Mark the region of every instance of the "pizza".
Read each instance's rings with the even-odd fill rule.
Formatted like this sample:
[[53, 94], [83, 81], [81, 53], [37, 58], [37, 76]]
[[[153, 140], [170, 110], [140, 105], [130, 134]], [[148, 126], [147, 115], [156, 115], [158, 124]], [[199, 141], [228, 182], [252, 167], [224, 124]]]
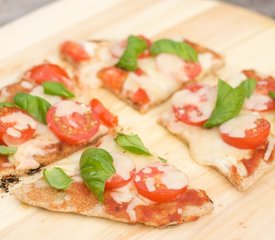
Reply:
[[211, 212], [213, 208], [212, 202], [203, 190], [193, 189], [188, 183], [187, 175], [170, 164], [162, 162], [159, 158], [152, 155], [137, 135], [118, 133], [114, 135], [106, 135], [95, 145], [80, 151], [70, 157], [69, 165], [63, 165], [63, 168], [57, 167], [44, 169], [43, 176], [30, 183], [24, 184], [12, 191], [13, 195], [19, 200], [25, 203], [52, 211], [74, 213], [94, 217], [104, 218], [116, 221], [133, 224], [138, 223], [155, 227], [164, 227], [196, 220], [200, 217]]
[[176, 135], [188, 144], [193, 159], [200, 164], [213, 167], [229, 179], [229, 180], [238, 190], [243, 191], [247, 190], [251, 186], [268, 171], [274, 167], [275, 149], [274, 120], [275, 116], [274, 112], [275, 106], [274, 96], [275, 88], [275, 79], [271, 77], [263, 77], [251, 70], [244, 70], [234, 78], [230, 78], [225, 81], [220, 79], [217, 86], [211, 86], [207, 84], [189, 84], [172, 96], [169, 109], [160, 116], [160, 123], [172, 133]]
[[146, 112], [149, 108], [160, 104], [170, 97], [173, 93], [180, 89], [186, 82], [191, 81], [198, 80], [207, 75], [212, 73], [223, 66], [223, 59], [221, 55], [211, 50], [190, 41], [181, 39], [177, 41], [172, 39], [161, 39], [153, 41], [141, 35], [137, 36], [129, 36], [127, 40], [117, 41], [67, 41], [62, 44], [60, 48], [61, 56], [71, 67], [76, 74], [79, 83], [85, 88], [102, 86], [135, 108], [142, 112]]
[[33, 67], [24, 73], [22, 77], [16, 82], [2, 88], [0, 92], [1, 103], [0, 104], [0, 176], [15, 175], [21, 175], [49, 164], [63, 158], [76, 151], [86, 146], [94, 143], [102, 136], [111, 131], [117, 124], [117, 117], [111, 114], [98, 99], [91, 99], [86, 103], [78, 102], [73, 90], [77, 87], [76, 82], [67, 73], [63, 68], [58, 65], [50, 63], [44, 63]]

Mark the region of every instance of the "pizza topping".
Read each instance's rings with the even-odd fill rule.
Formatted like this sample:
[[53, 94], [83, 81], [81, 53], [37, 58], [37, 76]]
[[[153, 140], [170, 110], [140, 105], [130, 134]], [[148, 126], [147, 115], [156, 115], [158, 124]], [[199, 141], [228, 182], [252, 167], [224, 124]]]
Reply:
[[271, 98], [274, 99], [275, 99], [275, 91], [271, 91], [268, 93]]
[[127, 46], [123, 54], [116, 65], [116, 67], [129, 71], [135, 71], [137, 68], [137, 60], [140, 55], [148, 48], [147, 43], [144, 39], [144, 38], [137, 36], [129, 36], [127, 40]]
[[44, 89], [44, 93], [55, 96], [60, 96], [64, 98], [73, 98], [75, 95], [67, 89], [63, 83], [53, 82], [45, 82], [42, 84]]
[[153, 55], [157, 55], [163, 53], [165, 53], [175, 55], [184, 60], [188, 62], [198, 62], [198, 57], [197, 53], [193, 47], [192, 47], [188, 44], [184, 42], [178, 42], [173, 40], [167, 39], [163, 39], [156, 41], [154, 41], [150, 48], [150, 53]]
[[99, 117], [102, 123], [103, 124], [108, 127], [112, 127], [110, 128], [116, 127], [118, 123], [118, 117], [109, 112], [100, 101], [96, 99], [92, 99], [90, 103], [91, 108], [92, 106], [92, 111], [94, 111]]
[[21, 110], [15, 107], [2, 107], [0, 110], [0, 137], [1, 141], [10, 146], [13, 145], [19, 145], [33, 137], [35, 133], [36, 128], [37, 124], [35, 120], [34, 120], [29, 116]]
[[42, 98], [25, 93], [18, 93], [14, 98], [14, 103], [15, 101], [16, 105], [23, 109], [27, 112], [34, 118], [39, 121], [45, 124], [46, 124], [46, 114], [48, 110], [51, 106], [47, 101]]
[[264, 158], [265, 161], [268, 161], [272, 154], [274, 150], [275, 144], [275, 138], [271, 136], [268, 138], [268, 146], [265, 153]]
[[[166, 202], [174, 200], [186, 191], [188, 180], [186, 175], [177, 169], [169, 165], [161, 163], [157, 163], [147, 167], [139, 171], [136, 176], [134, 180], [135, 185], [137, 189], [138, 193], [152, 201], [159, 202]], [[148, 171], [149, 168], [152, 171]]]
[[220, 131], [222, 139], [228, 144], [238, 148], [245, 149], [253, 149], [265, 143], [268, 137], [270, 130], [270, 123], [266, 120], [262, 118], [257, 114], [242, 114], [232, 119], [225, 123], [220, 126]]
[[115, 139], [116, 142], [119, 146], [128, 151], [139, 155], [143, 155], [150, 156], [151, 154], [147, 148], [146, 148], [141, 140], [138, 135], [134, 134], [128, 134], [118, 133]]
[[172, 98], [173, 109], [176, 119], [187, 124], [197, 126], [202, 126], [207, 120], [210, 116], [215, 104], [216, 97], [215, 92], [215, 88], [211, 87], [207, 85], [199, 84], [191, 84], [186, 86], [183, 90], [176, 92]]
[[104, 198], [104, 194], [105, 184], [108, 179], [116, 172], [115, 168], [113, 164], [113, 159], [111, 155], [106, 150], [99, 148], [89, 148], [84, 151], [81, 156], [80, 163], [80, 174], [88, 188], [95, 194], [100, 202], [103, 202]]
[[68, 75], [65, 70], [58, 66], [58, 65], [46, 63], [47, 64], [42, 64], [34, 67], [25, 73], [24, 78], [28, 80], [34, 81], [37, 84], [41, 84], [46, 81], [52, 81], [64, 83], [67, 87], [71, 85], [71, 81]]
[[13, 147], [9, 147], [1, 145], [0, 146], [0, 155], [4, 155], [7, 156], [15, 154], [15, 153], [17, 149], [18, 148]]
[[116, 93], [120, 93], [123, 87], [123, 85], [125, 81], [128, 76], [128, 72], [122, 69], [115, 67], [106, 67], [108, 68], [103, 68], [102, 70], [98, 72], [98, 76], [101, 80], [103, 84], [105, 87], [110, 89]]
[[144, 105], [150, 102], [150, 99], [146, 91], [142, 88], [138, 88], [136, 92], [135, 91], [132, 97], [132, 100], [135, 104], [140, 105]]
[[87, 105], [72, 101], [64, 100], [51, 107], [47, 113], [46, 119], [49, 127], [61, 141], [63, 141], [69, 144], [79, 144], [88, 142], [95, 135], [98, 130], [100, 125], [99, 118], [94, 112], [92, 112], [91, 108]]
[[38, 86], [34, 88], [33, 89], [29, 94], [32, 96], [40, 97], [41, 98], [45, 100], [50, 104], [53, 105], [62, 100], [62, 98], [57, 96], [51, 96], [47, 94], [46, 95], [42, 86]]
[[115, 174], [110, 177], [106, 182], [105, 189], [106, 189], [110, 190], [119, 188], [125, 185], [130, 182], [134, 174], [135, 170], [135, 166], [132, 160], [125, 155], [118, 152], [112, 152], [110, 153], [113, 159], [113, 164], [116, 171]]
[[89, 55], [86, 51], [84, 47], [79, 43], [71, 41], [65, 41], [61, 46], [61, 53], [63, 54], [70, 59], [75, 62], [78, 63], [85, 61], [90, 60], [90, 56]]
[[48, 184], [52, 187], [59, 190], [64, 190], [68, 188], [71, 185], [72, 181], [71, 177], [68, 176], [62, 169], [58, 167], [55, 167], [51, 169], [44, 169], [43, 174], [44, 177]]
[[22, 81], [21, 84], [22, 87], [26, 89], [32, 89], [33, 88], [33, 84], [29, 81]]

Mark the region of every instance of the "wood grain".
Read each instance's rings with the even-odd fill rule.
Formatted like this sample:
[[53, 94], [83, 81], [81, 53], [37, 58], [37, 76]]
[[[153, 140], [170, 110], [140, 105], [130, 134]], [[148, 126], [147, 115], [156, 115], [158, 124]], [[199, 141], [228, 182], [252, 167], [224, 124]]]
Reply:
[[[91, 0], [64, 0], [53, 4], [0, 29], [0, 87], [14, 80], [18, 74], [31, 65], [40, 62], [46, 57], [55, 53], [59, 42], [67, 38], [116, 38], [125, 36], [131, 33], [143, 33], [152, 37], [175, 36], [183, 35], [219, 51], [226, 56], [227, 67], [221, 71], [221, 75], [245, 67], [253, 67], [263, 72], [275, 74], [275, 51], [274, 47], [275, 31], [275, 24], [272, 20], [237, 7], [212, 1], [198, 0], [141, 0], [137, 1], [125, 0], [105, 0], [101, 1]], [[141, 136], [148, 147], [169, 160], [174, 165], [188, 173], [192, 185], [206, 190], [215, 203], [215, 212], [195, 222], [168, 229], [154, 229], [138, 225], [134, 226], [111, 222], [106, 220], [84, 217], [71, 214], [54, 213], [20, 204], [10, 196], [6, 196], [0, 199], [0, 212], [1, 216], [0, 231], [0, 239], [17, 239], [21, 238], [36, 239], [167, 239], [173, 238], [198, 240], [222, 239], [273, 240], [275, 235], [274, 225], [275, 213], [275, 174], [274, 170], [262, 178], [260, 182], [245, 193], [238, 192], [222, 177], [211, 169], [200, 166], [191, 160], [186, 146], [159, 126], [156, 122], [158, 114], [166, 108], [167, 103], [154, 109], [147, 114], [141, 115], [110, 94], [103, 90], [91, 91], [91, 95], [101, 98], [103, 102], [120, 116], [120, 124]]]

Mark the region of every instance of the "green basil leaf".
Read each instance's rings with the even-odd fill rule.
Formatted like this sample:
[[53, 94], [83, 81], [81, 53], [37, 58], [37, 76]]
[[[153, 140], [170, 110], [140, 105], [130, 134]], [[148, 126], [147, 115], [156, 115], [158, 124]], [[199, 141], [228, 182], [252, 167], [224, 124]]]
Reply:
[[162, 53], [166, 53], [176, 55], [186, 61], [195, 62], [199, 61], [198, 60], [198, 55], [194, 48], [188, 44], [184, 42], [179, 42], [169, 39], [162, 39], [155, 42], [151, 45], [150, 52], [153, 55], [157, 55]]
[[0, 146], [0, 155], [12, 155], [16, 153], [17, 148], [13, 147], [9, 147], [1, 145]]
[[255, 89], [257, 84], [257, 81], [256, 80], [251, 78], [247, 78], [247, 79], [243, 81], [240, 85], [242, 85], [245, 90], [246, 98], [249, 98], [251, 96]]
[[59, 167], [55, 167], [49, 170], [47, 169], [44, 169], [43, 174], [44, 177], [50, 186], [56, 189], [63, 190], [68, 188], [71, 184], [73, 180], [60, 168]]
[[158, 157], [161, 162], [165, 163], [169, 162], [167, 160], [159, 156], [160, 157]]
[[23, 109], [27, 112], [34, 118], [39, 121], [45, 124], [46, 124], [46, 114], [48, 110], [51, 106], [52, 105], [42, 98], [25, 93], [18, 93], [14, 98], [14, 102], [15, 102], [17, 106]]
[[15, 107], [15, 104], [13, 103], [7, 102], [4, 102], [0, 103], [0, 108], [5, 107]]
[[146, 50], [147, 46], [147, 44], [145, 40], [139, 37], [135, 36], [129, 36], [127, 42], [127, 46], [123, 54], [116, 65], [118, 67], [125, 70], [130, 71], [135, 71], [137, 68], [137, 60], [138, 56]]
[[238, 87], [234, 88], [232, 88], [229, 84], [224, 81], [220, 79], [218, 83], [218, 93], [215, 108], [210, 117], [204, 125], [204, 127], [209, 128], [219, 125], [233, 118], [239, 114], [243, 105], [246, 96], [246, 92], [243, 85], [239, 85]]
[[269, 92], [269, 96], [273, 99], [275, 99], [275, 92], [271, 91]]
[[116, 143], [124, 149], [130, 152], [140, 155], [145, 155], [150, 156], [151, 154], [147, 148], [146, 148], [141, 140], [138, 135], [132, 134], [127, 135], [122, 133], [118, 133], [115, 139]]
[[106, 150], [98, 148], [88, 148], [82, 153], [80, 161], [80, 173], [85, 183], [88, 187], [97, 197], [100, 202], [103, 202], [104, 198], [104, 194], [105, 184], [108, 179], [115, 173], [115, 169], [113, 165], [113, 158]]
[[63, 83], [55, 82], [51, 81], [47, 81], [48, 82], [44, 82], [42, 85], [44, 89], [44, 93], [48, 94], [49, 95], [60, 96], [66, 98], [73, 98], [75, 95], [67, 89]]

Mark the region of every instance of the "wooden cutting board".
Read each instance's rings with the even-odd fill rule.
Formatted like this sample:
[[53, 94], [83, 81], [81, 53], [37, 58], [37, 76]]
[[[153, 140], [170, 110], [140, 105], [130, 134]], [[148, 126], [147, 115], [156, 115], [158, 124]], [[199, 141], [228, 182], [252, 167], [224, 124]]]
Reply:
[[[0, 29], [0, 87], [13, 80], [25, 69], [33, 64], [41, 62], [43, 58], [55, 53], [59, 42], [68, 38], [120, 38], [132, 33], [142, 33], [151, 37], [177, 36], [181, 35], [219, 51], [226, 56], [227, 66], [221, 73], [227, 72], [244, 68], [255, 68], [265, 73], [275, 74], [275, 22], [270, 19], [237, 7], [212, 1], [198, 0], [140, 0], [136, 1], [124, 0], [63, 0], [47, 6]], [[275, 169], [266, 175], [252, 188], [248, 192], [242, 193], [237, 191], [220, 175], [211, 169], [197, 165], [191, 160], [186, 146], [168, 133], [156, 123], [157, 116], [168, 104], [164, 104], [144, 115], [139, 114], [111, 95], [103, 90], [90, 93], [99, 97], [115, 112], [119, 114], [121, 124], [141, 135], [145, 143], [149, 148], [170, 160], [174, 165], [188, 173], [192, 186], [205, 189], [216, 205], [213, 213], [195, 222], [185, 224], [169, 229], [155, 229], [139, 225], [132, 226], [101, 219], [91, 218], [69, 214], [54, 213], [24, 205], [18, 202], [9, 195], [0, 197], [0, 239], [109, 239], [175, 239], [210, 240], [230, 239], [234, 240], [245, 239], [270, 240], [275, 239]]]

